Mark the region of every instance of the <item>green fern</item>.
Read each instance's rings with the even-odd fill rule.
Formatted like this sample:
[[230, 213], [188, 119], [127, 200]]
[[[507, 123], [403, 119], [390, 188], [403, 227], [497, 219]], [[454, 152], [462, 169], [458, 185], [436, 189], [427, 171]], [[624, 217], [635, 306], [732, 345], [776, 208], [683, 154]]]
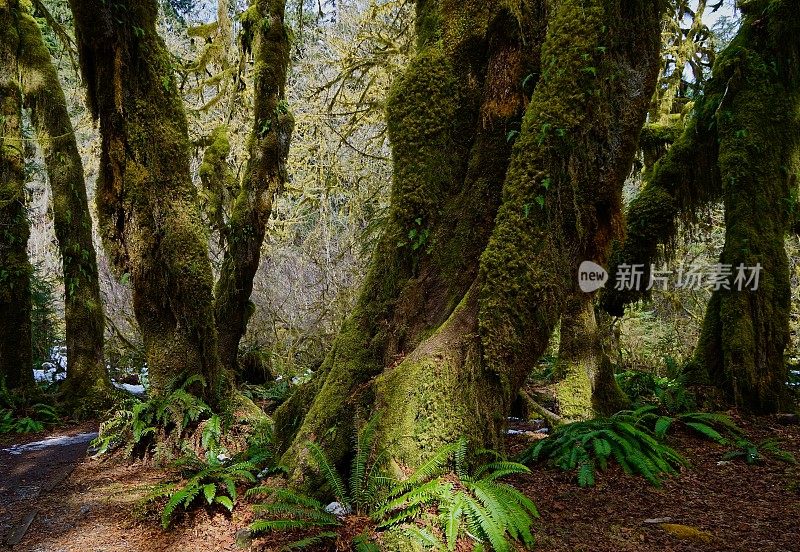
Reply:
[[[382, 471], [382, 459], [385, 455], [375, 451], [377, 417], [368, 422], [357, 436], [354, 456], [351, 463], [351, 472], [347, 480], [348, 485], [318, 444], [311, 442], [306, 443], [307, 450], [334, 497], [344, 510], [358, 515], [371, 513], [378, 505], [381, 492], [390, 480]], [[290, 530], [318, 530], [315, 534], [287, 545], [287, 549], [294, 549], [337, 536], [327, 530], [343, 523], [338, 516], [326, 510], [326, 506], [315, 498], [286, 489], [268, 486], [258, 486], [247, 490], [248, 497], [266, 495], [270, 501], [253, 507], [262, 517], [251, 524], [250, 530], [256, 533]], [[370, 543], [364, 541], [360, 545], [354, 540], [352, 544], [356, 550], [371, 551]]]
[[[438, 509], [437, 530], [444, 535], [447, 549], [454, 550], [459, 537], [465, 535], [479, 543], [489, 544], [498, 552], [511, 550], [511, 540], [531, 547], [534, 541], [531, 529], [533, 518], [539, 515], [533, 502], [511, 486], [498, 481], [504, 476], [530, 472], [524, 465], [506, 460], [496, 453], [490, 452], [491, 461], [479, 464], [470, 471], [467, 462], [468, 444], [464, 438], [455, 443], [443, 447], [405, 481], [398, 484], [388, 493], [386, 503], [372, 514], [379, 528], [388, 528], [402, 523], [417, 521], [424, 508], [434, 506]], [[441, 546], [423, 536], [431, 533], [415, 523], [408, 523], [406, 532], [415, 535], [415, 540], [426, 546]], [[448, 460], [452, 460], [452, 474], [445, 470]]]
[[797, 460], [791, 452], [784, 450], [779, 447], [779, 441], [774, 438], [755, 443], [745, 438], [740, 438], [735, 441], [735, 448], [723, 455], [723, 460], [730, 460], [740, 458], [744, 459], [747, 464], [758, 464], [763, 463], [768, 456], [781, 461], [791, 464], [797, 464]]
[[101, 424], [98, 438], [93, 441], [92, 445], [97, 451], [96, 456], [125, 446], [126, 455], [133, 455], [135, 450], [142, 454], [158, 451], [158, 441], [170, 441], [180, 443], [190, 427], [195, 427], [203, 419], [209, 418], [200, 440], [207, 451], [218, 447], [221, 433], [220, 420], [203, 400], [189, 392], [188, 388], [194, 385], [205, 385], [204, 379], [198, 375], [194, 375], [165, 395], [143, 401], [128, 398], [109, 420]]
[[[596, 469], [605, 470], [612, 460], [618, 463], [626, 473], [641, 475], [653, 485], [659, 486], [663, 475], [677, 474], [677, 468], [686, 465], [686, 461], [675, 451], [657, 438], [657, 433], [666, 431], [664, 419], [655, 413], [655, 407], [645, 407], [634, 411], [624, 411], [610, 417], [572, 423], [558, 427], [551, 436], [538, 442], [521, 454], [520, 461], [526, 464], [545, 461], [566, 471], [576, 471], [578, 482], [581, 487], [594, 485]], [[650, 429], [651, 424], [655, 426], [655, 430]]]
[[315, 443], [309, 441], [306, 445], [320, 472], [331, 489], [335, 498], [341, 503], [349, 505], [350, 503], [342, 478], [330, 462], [322, 449]]
[[198, 498], [204, 500], [208, 506], [218, 504], [232, 512], [237, 496], [237, 484], [243, 482], [256, 482], [255, 474], [259, 469], [258, 465], [245, 461], [232, 460], [228, 462], [220, 462], [214, 455], [209, 455], [209, 459], [204, 462], [194, 457], [183, 458], [175, 464], [183, 473], [186, 478], [185, 483], [175, 483], [158, 491], [161, 496], [170, 496], [162, 510], [161, 517], [161, 524], [166, 529], [170, 524], [179, 505], [188, 510]]

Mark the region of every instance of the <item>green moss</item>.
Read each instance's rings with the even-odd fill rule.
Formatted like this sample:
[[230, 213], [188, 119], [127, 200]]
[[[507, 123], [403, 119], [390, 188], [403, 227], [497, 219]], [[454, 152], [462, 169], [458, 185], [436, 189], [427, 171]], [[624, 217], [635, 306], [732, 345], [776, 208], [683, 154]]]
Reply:
[[445, 323], [397, 366], [385, 371], [375, 380], [376, 407], [380, 414], [379, 430], [383, 438], [382, 446], [386, 448], [397, 467], [402, 469], [417, 466], [443, 445], [464, 436], [473, 442], [496, 448], [500, 445], [499, 438], [505, 423], [495, 379], [485, 379], [482, 370], [478, 345], [474, 338], [475, 324], [476, 293], [470, 292]]
[[[154, 394], [165, 391], [170, 382], [201, 373], [208, 384], [203, 390], [204, 398], [216, 408], [229, 390], [229, 376], [220, 366], [213, 312], [212, 274], [207, 251], [207, 236], [198, 210], [197, 193], [190, 176], [188, 129], [181, 98], [176, 87], [171, 57], [156, 30], [157, 2], [149, 0], [121, 9], [119, 4], [97, 1], [72, 3], [82, 71], [87, 86], [89, 103], [93, 115], [98, 118], [103, 139], [97, 197], [101, 233], [109, 256], [118, 273], [130, 273], [136, 317], [143, 335]], [[107, 21], [120, 21], [120, 25], [109, 27]], [[124, 120], [117, 115], [125, 112]]]
[[[215, 216], [221, 236], [227, 241], [223, 262], [215, 291], [215, 309], [220, 355], [223, 365], [230, 371], [236, 371], [239, 344], [246, 330], [252, 307], [250, 300], [254, 277], [259, 265], [262, 246], [275, 195], [280, 193], [287, 178], [285, 165], [294, 124], [294, 120], [286, 105], [285, 90], [289, 60], [289, 39], [283, 23], [284, 2], [280, 0], [259, 0], [249, 8], [246, 17], [254, 54], [253, 82], [254, 86], [253, 127], [248, 138], [248, 161], [226, 225], [223, 220], [221, 202], [218, 198]], [[218, 197], [227, 169], [220, 159], [226, 148], [225, 143], [218, 134], [209, 154], [209, 165], [216, 167], [217, 175], [207, 188], [218, 189], [210, 195]]]
[[[788, 263], [783, 243], [794, 201], [789, 187], [797, 175], [798, 118], [800, 41], [797, 34], [799, 4], [783, 0], [758, 0], [741, 5], [746, 16], [738, 35], [718, 57], [709, 83], [682, 135], [654, 169], [649, 183], [632, 205], [628, 220], [628, 235], [617, 261], [650, 264], [657, 256], [658, 244], [668, 244], [674, 235], [678, 216], [691, 221], [698, 207], [721, 196], [725, 208], [726, 238], [720, 262], [735, 267], [762, 265], [761, 280], [758, 291], [721, 290], [714, 293], [708, 307], [693, 363], [688, 367], [696, 384], [710, 382], [726, 392], [729, 400], [742, 407], [758, 411], [774, 411], [784, 405], [786, 373], [782, 355], [788, 339], [788, 321], [790, 297]], [[621, 313], [621, 305], [632, 299], [609, 296], [604, 303], [611, 313]]]
[[[500, 119], [497, 127], [486, 132], [485, 142], [475, 138], [483, 75], [457, 63], [469, 48], [462, 48], [455, 40], [446, 47], [440, 39], [454, 20], [443, 15], [446, 9], [459, 11], [470, 7], [447, 2], [418, 2], [416, 23], [421, 30], [419, 50], [403, 75], [394, 83], [387, 102], [387, 119], [394, 160], [394, 168], [389, 219], [370, 266], [356, 307], [341, 331], [315, 380], [313, 389], [275, 414], [291, 432], [297, 425], [298, 412], [306, 414], [283, 461], [297, 467], [296, 476], [304, 476], [303, 444], [310, 438], [319, 441], [339, 463], [347, 457], [354, 414], [359, 407], [369, 412], [375, 387], [369, 382], [436, 332], [439, 325], [447, 319], [473, 281], [479, 253], [485, 243], [499, 197], [499, 189], [509, 154]], [[470, 63], [486, 64], [487, 49], [479, 56], [469, 56]]]
[[547, 197], [556, 197], [560, 189], [570, 189], [572, 184], [564, 169], [557, 166], [564, 157], [580, 151], [561, 137], [580, 135], [595, 76], [585, 69], [596, 66], [597, 46], [601, 44], [604, 11], [598, 4], [580, 5], [566, 1], [555, 11], [542, 52], [542, 76], [526, 112], [503, 190], [503, 201], [490, 242], [481, 259], [480, 331], [486, 365], [503, 381], [503, 392], [509, 402], [516, 395], [515, 386], [530, 358], [536, 358], [543, 352], [560, 314], [560, 289], [569, 289], [569, 260], [561, 258], [553, 235], [546, 226]]
[[104, 324], [105, 320], [101, 304], [97, 265], [91, 230], [92, 226], [83, 174], [83, 169], [65, 99], [57, 74], [37, 23], [28, 13], [20, 12], [18, 22], [21, 39], [20, 73], [25, 106], [31, 109], [32, 120], [38, 141], [43, 151], [52, 194], [55, 231], [61, 253], [65, 286], [65, 313], [67, 346], [70, 352], [67, 366], [67, 379], [63, 387], [63, 396], [87, 414], [92, 412], [91, 408], [101, 408], [108, 405], [111, 395], [111, 385], [106, 370], [103, 355]]
[[24, 153], [22, 138], [22, 96], [18, 78], [18, 56], [21, 38], [19, 31], [19, 5], [15, 0], [0, 4], [0, 101], [0, 328], [0, 376], [6, 388], [13, 389], [32, 385], [31, 312], [31, 268], [27, 254], [27, 244], [30, 231], [26, 208]]
[[[722, 189], [717, 162], [718, 149], [713, 114], [719, 101], [717, 95], [712, 93], [698, 100], [686, 126], [663, 157], [645, 173], [646, 184], [631, 203], [626, 214], [625, 241], [616, 244], [610, 264], [609, 281], [615, 281], [619, 264], [644, 264], [643, 281], [648, 281], [650, 265], [670, 256], [680, 221], [692, 223], [702, 208], [721, 197]], [[605, 311], [615, 316], [622, 316], [625, 305], [640, 299], [646, 294], [646, 290], [616, 290], [609, 286], [602, 292], [600, 304]], [[654, 140], [668, 139], [676, 128], [649, 125], [643, 133], [643, 148], [655, 148]]]
[[559, 407], [559, 413], [566, 421], [576, 421], [589, 419], [593, 416], [592, 403], [592, 383], [586, 366], [575, 364], [567, 371], [565, 377], [556, 384], [555, 398]]
[[[719, 291], [719, 311], [709, 309], [709, 315], [720, 319], [704, 326], [706, 344], [719, 342], [721, 365], [710, 374], [717, 385], [728, 391], [729, 398], [739, 406], [761, 412], [775, 412], [786, 404], [786, 382], [788, 375], [782, 355], [789, 338], [790, 276], [783, 239], [789, 227], [790, 184], [797, 173], [797, 148], [800, 143], [800, 86], [794, 65], [800, 53], [800, 38], [792, 34], [780, 34], [785, 28], [784, 18], [798, 16], [797, 3], [774, 0], [764, 4], [764, 11], [747, 17], [738, 36], [719, 58], [720, 68], [715, 68], [715, 78], [727, 78], [727, 85], [735, 90], [720, 105], [717, 121], [720, 146], [719, 162], [726, 213], [726, 240], [720, 261], [726, 264], [763, 267], [757, 291]], [[767, 34], [759, 20], [766, 13], [769, 27], [779, 34]]]

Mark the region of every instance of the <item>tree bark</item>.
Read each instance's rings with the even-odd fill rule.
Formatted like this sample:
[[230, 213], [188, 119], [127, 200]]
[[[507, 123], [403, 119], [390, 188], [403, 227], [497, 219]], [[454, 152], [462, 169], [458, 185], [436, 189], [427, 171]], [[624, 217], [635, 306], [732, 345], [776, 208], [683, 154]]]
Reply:
[[18, 77], [19, 72], [18, 57], [21, 39], [18, 27], [19, 4], [17, 0], [0, 0], [0, 329], [0, 376], [9, 390], [33, 385], [31, 329], [31, 268], [27, 253], [27, 244], [30, 232], [26, 209], [25, 166], [22, 133], [22, 94]]
[[100, 294], [96, 256], [92, 239], [92, 222], [89, 210], [81, 158], [77, 147], [62, 88], [36, 21], [29, 14], [19, 11], [18, 25], [21, 47], [21, 79], [25, 106], [31, 109], [33, 125], [40, 145], [43, 151], [52, 193], [55, 231], [62, 257], [65, 288], [65, 315], [67, 351], [67, 377], [62, 389], [63, 396], [83, 409], [94, 410], [110, 397], [111, 386], [103, 358], [104, 317]]
[[293, 120], [285, 100], [285, 89], [289, 59], [289, 40], [284, 23], [285, 2], [281, 0], [256, 0], [245, 14], [246, 27], [254, 33], [254, 103], [253, 126], [249, 140], [247, 165], [225, 234], [227, 243], [220, 275], [216, 288], [215, 313], [219, 338], [220, 359], [228, 372], [238, 372], [238, 350], [253, 308], [250, 298], [253, 286], [253, 280], [261, 259], [261, 248], [275, 195], [282, 190], [286, 177], [286, 162], [293, 125]]
[[[655, 86], [659, 46], [659, 9], [651, 2], [561, 2], [547, 7], [531, 0], [515, 12], [483, 2], [417, 2], [418, 53], [390, 95], [388, 124], [394, 155], [392, 213], [357, 306], [305, 396], [316, 394], [304, 418], [302, 406], [292, 401], [276, 416], [277, 427], [295, 430], [289, 420], [301, 420], [284, 460], [298, 483], [307, 476], [304, 441], [320, 441], [337, 462], [347, 458], [354, 413], [379, 413], [382, 443], [398, 466], [412, 466], [444, 443], [464, 435], [478, 445], [500, 446], [506, 416], [527, 374], [544, 349], [569, 295], [577, 288], [577, 267], [584, 259], [604, 260], [611, 239], [618, 231], [622, 183], [630, 169], [638, 136]], [[517, 136], [512, 152], [506, 142]]]
[[557, 413], [567, 420], [586, 420], [597, 414], [609, 415], [626, 407], [629, 403], [614, 377], [613, 366], [606, 351], [607, 342], [603, 332], [606, 328], [601, 327], [598, 323], [592, 298], [589, 294], [582, 293], [568, 298], [561, 318], [559, 350], [555, 375], [558, 380], [556, 384], [556, 393]]
[[[787, 385], [788, 371], [783, 354], [789, 339], [790, 277], [784, 239], [789, 229], [790, 211], [793, 202], [790, 187], [795, 186], [800, 168], [800, 79], [796, 62], [800, 54], [800, 8], [795, 1], [773, 0], [743, 7], [745, 18], [741, 30], [731, 45], [721, 54], [715, 79], [727, 87], [717, 109], [717, 130], [719, 138], [719, 166], [722, 180], [726, 230], [725, 243], [720, 262], [733, 267], [734, 275], [729, 279], [731, 290], [717, 290], [707, 310], [696, 358], [708, 371], [711, 381], [724, 390], [732, 403], [755, 412], [776, 412], [789, 405]], [[757, 289], [748, 284], [740, 291], [734, 279], [739, 266], [762, 268]]]
[[[733, 272], [724, 287], [712, 293], [695, 356], [687, 368], [693, 383], [711, 384], [724, 392], [730, 403], [755, 412], [775, 412], [787, 405], [787, 369], [782, 355], [789, 338], [790, 279], [783, 238], [788, 231], [799, 165], [800, 123], [797, 116], [800, 99], [800, 84], [796, 61], [800, 55], [800, 5], [787, 0], [756, 0], [741, 6], [745, 17], [736, 37], [717, 59], [712, 76], [681, 138], [655, 167], [651, 181], [630, 208], [627, 239], [617, 262], [647, 264], [656, 256], [658, 243], [668, 243], [675, 231], [677, 217], [689, 214], [705, 201], [721, 196], [725, 210], [726, 236], [720, 263], [731, 266]], [[739, 266], [761, 268], [758, 290], [746, 285], [740, 291], [735, 281]], [[633, 297], [609, 292], [603, 304], [616, 316]]]
[[88, 103], [93, 116], [99, 120], [102, 139], [101, 164], [97, 198], [105, 247], [118, 271], [130, 273], [135, 314], [143, 336], [153, 393], [163, 393], [195, 373], [203, 376], [206, 385], [194, 391], [216, 408], [230, 394], [232, 379], [219, 360], [213, 308], [213, 280], [207, 249], [207, 237], [199, 215], [196, 190], [192, 182], [189, 168], [190, 150], [186, 118], [176, 85], [170, 56], [156, 30], [158, 3], [153, 0], [122, 4], [96, 0], [72, 1], [81, 68], [88, 92]]

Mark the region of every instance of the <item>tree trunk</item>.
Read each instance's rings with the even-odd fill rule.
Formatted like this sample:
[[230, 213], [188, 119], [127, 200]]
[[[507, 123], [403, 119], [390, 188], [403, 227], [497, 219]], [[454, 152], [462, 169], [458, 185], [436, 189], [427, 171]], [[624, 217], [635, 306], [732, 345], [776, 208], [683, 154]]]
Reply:
[[[800, 5], [789, 0], [758, 0], [742, 6], [745, 17], [736, 39], [719, 55], [711, 78], [683, 135], [655, 167], [652, 180], [630, 207], [627, 239], [617, 262], [645, 263], [646, 272], [660, 242], [668, 244], [675, 232], [677, 216], [688, 216], [703, 203], [721, 195], [725, 209], [726, 239], [720, 262], [733, 270], [722, 288], [714, 292], [708, 306], [695, 357], [687, 368], [694, 383], [710, 383], [724, 392], [731, 404], [757, 412], [773, 412], [786, 406], [787, 369], [782, 355], [789, 338], [790, 281], [784, 239], [789, 227], [792, 191], [799, 170], [800, 122], [797, 115], [800, 98], [800, 77], [796, 66], [800, 51]], [[738, 266], [761, 267], [759, 286], [737, 284]], [[635, 298], [609, 291], [604, 303], [611, 313], [620, 315], [624, 304]]]
[[129, 272], [132, 285], [134, 308], [142, 334], [154, 394], [163, 393], [195, 373], [203, 376], [206, 386], [194, 390], [216, 408], [231, 389], [231, 378], [219, 360], [213, 308], [213, 283], [206, 233], [199, 216], [197, 194], [190, 175], [190, 150], [186, 118], [174, 78], [172, 59], [156, 30], [158, 3], [154, 0], [123, 4], [96, 0], [71, 0], [81, 65], [91, 112], [99, 120], [102, 139], [101, 164], [97, 198], [102, 233], [109, 256], [120, 273]]
[[[732, 403], [756, 412], [775, 412], [788, 405], [788, 372], [783, 353], [789, 338], [790, 277], [784, 239], [789, 228], [790, 186], [795, 186], [800, 166], [800, 76], [796, 63], [800, 54], [800, 6], [788, 0], [772, 0], [764, 11], [748, 6], [743, 8], [746, 17], [739, 35], [720, 57], [721, 68], [714, 77], [726, 83], [727, 93], [720, 101], [717, 118], [720, 149], [719, 164], [723, 185], [726, 230], [725, 243], [720, 262], [733, 268], [730, 290], [718, 290], [708, 307], [697, 357], [708, 370], [711, 381], [724, 390]], [[741, 291], [735, 280], [740, 266], [761, 268], [757, 290], [746, 282]]]
[[22, 94], [18, 77], [19, 73], [18, 56], [20, 49], [20, 37], [18, 26], [19, 4], [17, 0], [0, 0], [0, 329], [0, 376], [9, 390], [33, 385], [31, 329], [31, 268], [27, 253], [27, 244], [30, 232], [26, 208], [25, 167], [21, 127]]
[[254, 106], [253, 125], [248, 146], [249, 155], [239, 193], [234, 203], [231, 217], [225, 233], [227, 242], [220, 277], [216, 286], [215, 312], [221, 361], [227, 370], [238, 373], [238, 349], [253, 308], [250, 299], [255, 274], [259, 266], [267, 222], [271, 213], [274, 196], [282, 190], [286, 177], [285, 165], [294, 121], [285, 100], [285, 88], [289, 58], [289, 42], [284, 23], [285, 2], [281, 0], [257, 0], [243, 17], [245, 27], [254, 33]]
[[79, 154], [63, 91], [37, 24], [30, 14], [19, 12], [18, 26], [21, 43], [21, 78], [25, 104], [32, 112], [32, 120], [43, 151], [52, 193], [55, 230], [62, 256], [65, 291], [66, 340], [68, 353], [67, 377], [62, 392], [67, 399], [90, 410], [95, 409], [108, 398], [111, 388], [103, 357], [104, 317], [100, 295], [96, 257], [92, 239], [92, 224], [85, 187], [82, 161]]
[[559, 350], [556, 368], [556, 401], [558, 408], [557, 413], [566, 420], [586, 420], [598, 413], [606, 415], [619, 411], [627, 406], [628, 401], [615, 379], [612, 365], [605, 348], [607, 344], [604, 338], [603, 329], [598, 324], [592, 299], [589, 294], [583, 293], [569, 297], [561, 318]]
[[[400, 467], [414, 465], [444, 443], [464, 435], [478, 445], [499, 446], [509, 410], [525, 377], [545, 348], [568, 294], [577, 288], [577, 267], [585, 259], [603, 260], [620, 218], [621, 190], [654, 87], [658, 67], [659, 11], [649, 2], [621, 3], [566, 1], [553, 6], [548, 15], [541, 2], [526, 2], [517, 13], [487, 2], [434, 2], [417, 2], [418, 53], [390, 95], [388, 124], [394, 155], [394, 175], [391, 216], [356, 309], [343, 328], [310, 390], [317, 391], [304, 418], [302, 405], [292, 402], [276, 415], [278, 428], [293, 431], [292, 419], [302, 421], [284, 458], [298, 483], [307, 475], [304, 443], [310, 439], [321, 442], [337, 462], [347, 458], [354, 414], [380, 412], [379, 428], [385, 448]], [[517, 136], [512, 153], [505, 142]], [[525, 111], [520, 131], [513, 125]], [[530, 100], [522, 88], [534, 88]]]

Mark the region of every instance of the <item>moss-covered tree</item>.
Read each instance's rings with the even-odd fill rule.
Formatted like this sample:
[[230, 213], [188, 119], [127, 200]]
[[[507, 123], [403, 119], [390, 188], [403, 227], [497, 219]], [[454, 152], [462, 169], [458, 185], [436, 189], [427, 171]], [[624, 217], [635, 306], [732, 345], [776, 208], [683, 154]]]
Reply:
[[0, 0], [0, 329], [0, 374], [7, 388], [14, 389], [33, 384], [31, 334], [31, 268], [27, 253], [27, 244], [30, 230], [27, 216], [25, 182], [25, 165], [22, 135], [22, 92], [19, 81], [18, 53], [21, 46], [21, 38], [17, 23], [19, 8], [19, 0]]
[[[134, 292], [134, 308], [143, 336], [154, 392], [158, 394], [189, 375], [201, 374], [207, 383], [200, 394], [215, 407], [225, 408], [225, 399], [231, 396], [238, 346], [251, 312], [249, 299], [274, 195], [283, 187], [292, 122], [284, 97], [288, 59], [288, 34], [283, 21], [284, 2], [280, 0], [256, 0], [241, 17], [247, 53], [253, 55], [254, 119], [246, 168], [229, 222], [216, 215], [214, 225], [224, 236], [225, 252], [215, 302], [206, 231], [200, 217], [197, 191], [191, 179], [188, 131], [183, 105], [175, 81], [172, 59], [156, 30], [157, 2], [148, 0], [131, 6], [113, 2], [72, 2], [82, 71], [88, 88], [88, 101], [93, 114], [99, 119], [102, 138], [101, 175], [98, 185], [98, 203], [105, 246], [120, 272], [129, 272]], [[229, 148], [224, 127], [214, 132], [200, 172], [205, 194], [212, 197], [227, 183], [226, 156]]]
[[[293, 123], [285, 98], [285, 89], [289, 59], [289, 42], [284, 21], [285, 2], [281, 0], [257, 0], [242, 17], [246, 31], [252, 33], [252, 44], [255, 62], [253, 68], [254, 95], [253, 126], [249, 137], [247, 162], [237, 197], [234, 201], [230, 218], [225, 227], [226, 245], [220, 276], [216, 286], [215, 312], [219, 337], [220, 358], [227, 369], [237, 371], [237, 359], [240, 342], [245, 333], [253, 307], [250, 298], [253, 287], [253, 280], [261, 259], [261, 250], [275, 195], [281, 191], [286, 179], [286, 164]], [[211, 149], [224, 149], [223, 136], [218, 136]]]
[[111, 386], [103, 357], [104, 315], [101, 301], [95, 250], [92, 240], [92, 222], [89, 210], [81, 158], [78, 150], [63, 91], [38, 25], [31, 15], [21, 9], [17, 15], [17, 27], [20, 39], [20, 76], [25, 106], [31, 110], [31, 117], [44, 157], [52, 193], [55, 230], [62, 258], [65, 289], [65, 318], [67, 351], [67, 378], [62, 390], [65, 398], [86, 408], [96, 408], [110, 396]]
[[463, 434], [478, 443], [499, 446], [505, 419], [530, 369], [544, 350], [568, 298], [577, 292], [577, 267], [583, 259], [604, 260], [612, 237], [618, 233], [622, 184], [629, 171], [658, 71], [660, 5], [652, 2], [565, 1], [546, 5], [539, 1], [486, 3], [419, 0], [416, 5], [417, 54], [389, 97], [388, 126], [395, 161], [391, 213], [356, 306], [317, 375], [276, 413], [276, 424], [287, 448], [284, 459], [298, 482], [306, 475], [305, 440], [319, 440], [338, 462], [347, 457], [355, 412], [379, 412], [382, 441], [398, 465], [413, 465], [441, 444]]
[[556, 385], [555, 401], [559, 415], [566, 420], [577, 420], [588, 419], [597, 414], [606, 415], [619, 411], [629, 405], [629, 401], [619, 386], [614, 376], [614, 368], [608, 353], [611, 328], [610, 317], [601, 310], [599, 322], [592, 296], [582, 293], [577, 293], [567, 299], [561, 316], [559, 348], [555, 373]]
[[[725, 210], [726, 236], [720, 263], [733, 267], [727, 287], [715, 291], [709, 303], [700, 338], [689, 372], [695, 383], [714, 385], [724, 392], [731, 403], [758, 412], [776, 411], [785, 406], [787, 371], [783, 355], [789, 336], [790, 281], [784, 239], [796, 200], [796, 177], [798, 170], [800, 75], [797, 68], [800, 57], [800, 4], [787, 0], [751, 0], [740, 4], [744, 18], [739, 34], [717, 58], [712, 75], [682, 135], [653, 170], [651, 179], [631, 206], [628, 216], [628, 234], [616, 262], [644, 263], [646, 268], [660, 253], [659, 244], [670, 244], [681, 216], [691, 220], [692, 214], [707, 201], [721, 197]], [[639, 294], [608, 292], [603, 303], [610, 312], [619, 315], [625, 303], [637, 298]], [[737, 282], [738, 267], [762, 267], [757, 290], [752, 282]]]
[[97, 199], [101, 233], [108, 255], [119, 273], [129, 273], [132, 286], [134, 309], [143, 338], [153, 393], [161, 392], [194, 374], [202, 375], [206, 384], [199, 393], [214, 406], [219, 406], [231, 387], [231, 379], [220, 363], [213, 309], [213, 278], [207, 250], [207, 237], [199, 215], [196, 190], [190, 172], [190, 149], [186, 118], [174, 78], [173, 61], [156, 29], [158, 3], [152, 0], [135, 3], [97, 0], [81, 1], [70, 1], [74, 17], [81, 69], [87, 89], [88, 104], [94, 117], [99, 120], [102, 143]]

